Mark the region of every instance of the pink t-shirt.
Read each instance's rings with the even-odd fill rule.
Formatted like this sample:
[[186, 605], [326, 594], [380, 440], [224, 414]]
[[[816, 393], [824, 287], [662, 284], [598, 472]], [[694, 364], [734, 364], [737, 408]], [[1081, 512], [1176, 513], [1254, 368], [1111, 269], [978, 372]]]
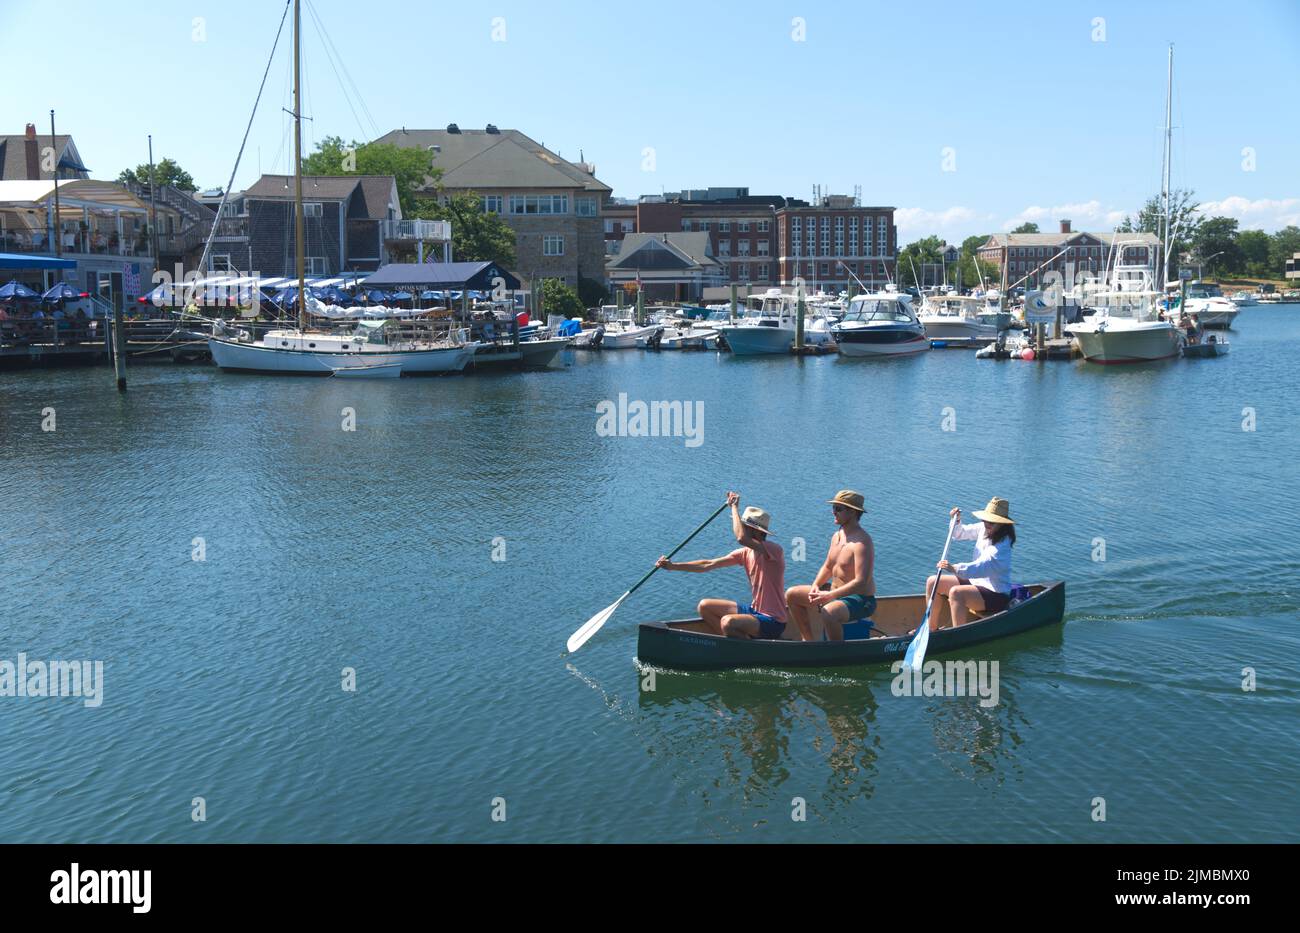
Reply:
[[744, 567], [750, 581], [752, 590], [752, 604], [756, 610], [784, 622], [787, 615], [785, 600], [784, 571], [785, 566], [783, 550], [779, 545], [771, 541], [761, 543], [768, 553], [766, 557], [760, 556], [757, 551], [747, 547], [740, 547], [728, 555], [734, 562]]

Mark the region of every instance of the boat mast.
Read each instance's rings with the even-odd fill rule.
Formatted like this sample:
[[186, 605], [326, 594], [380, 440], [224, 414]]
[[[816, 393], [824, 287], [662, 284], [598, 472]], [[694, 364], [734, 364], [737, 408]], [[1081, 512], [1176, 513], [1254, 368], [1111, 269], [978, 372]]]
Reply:
[[301, 18], [301, 0], [294, 0], [294, 81], [293, 85], [294, 113], [294, 146], [295, 216], [296, 274], [298, 282], [297, 300], [299, 330], [306, 330], [304, 232], [304, 214], [302, 197], [301, 146], [300, 30]]
[[1168, 276], [1169, 256], [1172, 245], [1171, 193], [1170, 188], [1172, 149], [1172, 127], [1171, 122], [1173, 51], [1174, 47], [1172, 42], [1169, 46], [1165, 124], [1165, 134], [1162, 171], [1162, 205], [1163, 217], [1162, 245], [1163, 251], [1161, 273], [1158, 279], [1158, 287], [1163, 287]]

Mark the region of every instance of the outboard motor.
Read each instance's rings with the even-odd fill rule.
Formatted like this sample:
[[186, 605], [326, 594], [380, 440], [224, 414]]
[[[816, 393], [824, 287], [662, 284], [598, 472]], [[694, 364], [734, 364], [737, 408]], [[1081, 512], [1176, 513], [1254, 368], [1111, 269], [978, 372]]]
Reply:
[[660, 350], [660, 345], [663, 335], [663, 328], [659, 327], [651, 334], [647, 340], [647, 348], [656, 351]]
[[605, 328], [603, 324], [597, 326], [589, 344], [592, 349], [599, 349], [605, 335]]

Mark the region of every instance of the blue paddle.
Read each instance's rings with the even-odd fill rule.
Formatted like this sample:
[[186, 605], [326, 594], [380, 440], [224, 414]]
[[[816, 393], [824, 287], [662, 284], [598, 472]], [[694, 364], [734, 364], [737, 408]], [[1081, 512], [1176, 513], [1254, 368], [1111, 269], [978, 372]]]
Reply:
[[[943, 570], [936, 573], [935, 582], [928, 599], [923, 619], [914, 636], [907, 650], [904, 661], [904, 666], [911, 670], [918, 670], [923, 664], [929, 640], [929, 619]], [[941, 563], [946, 560], [954, 529], [957, 523], [957, 518], [955, 515], [950, 521], [947, 537], [941, 558]]]

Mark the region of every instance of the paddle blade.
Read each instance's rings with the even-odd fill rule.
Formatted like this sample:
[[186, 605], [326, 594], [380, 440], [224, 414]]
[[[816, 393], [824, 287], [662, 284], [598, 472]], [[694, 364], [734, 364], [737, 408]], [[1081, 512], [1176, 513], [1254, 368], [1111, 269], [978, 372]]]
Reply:
[[567, 651], [571, 653], [576, 651], [583, 645], [604, 625], [630, 593], [630, 591], [624, 593], [618, 600], [592, 617], [570, 636], [566, 644]]
[[916, 632], [905, 654], [904, 667], [910, 670], [917, 670], [923, 665], [929, 639], [929, 614], [928, 612]]

